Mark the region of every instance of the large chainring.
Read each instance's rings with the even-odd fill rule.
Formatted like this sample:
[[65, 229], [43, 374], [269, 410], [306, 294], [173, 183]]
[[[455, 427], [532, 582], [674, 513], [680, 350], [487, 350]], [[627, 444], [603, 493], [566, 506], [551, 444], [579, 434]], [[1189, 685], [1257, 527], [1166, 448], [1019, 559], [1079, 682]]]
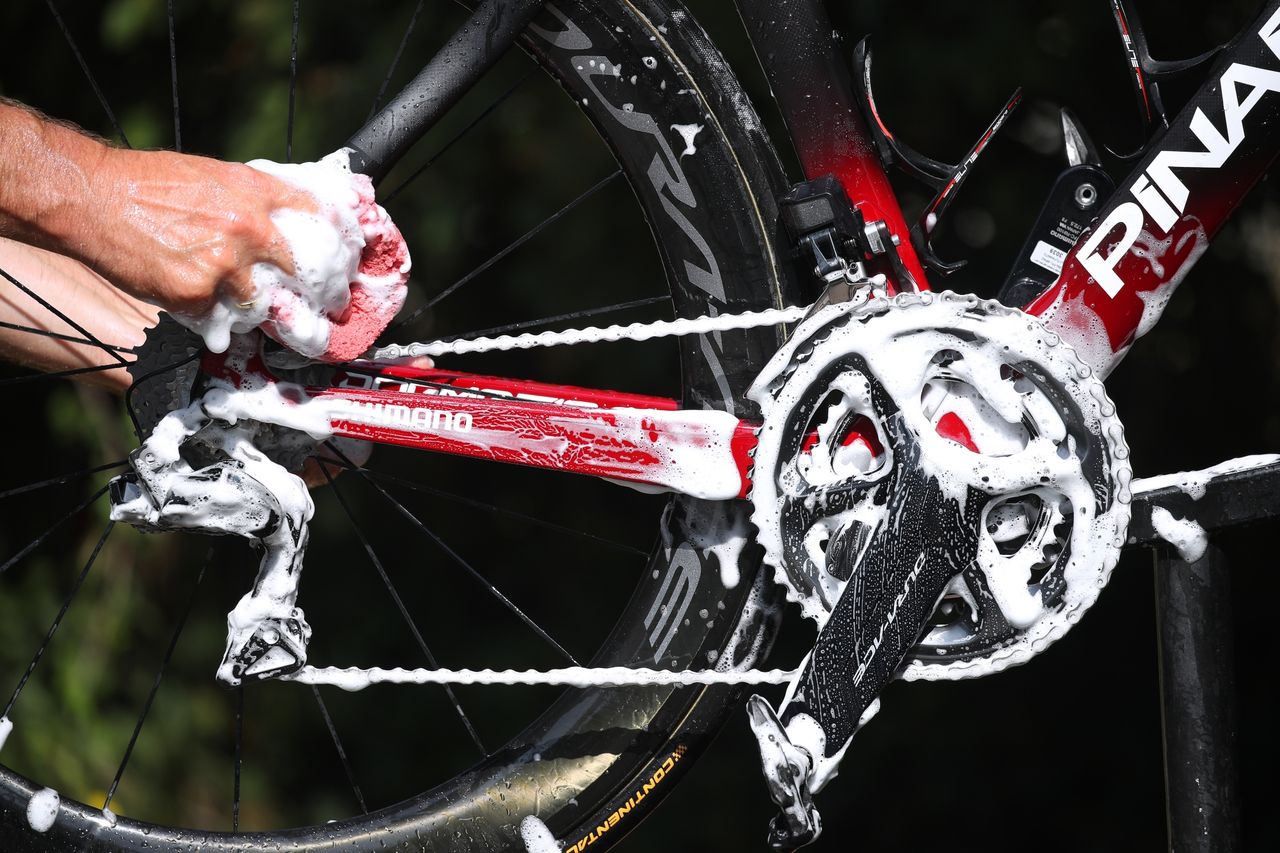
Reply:
[[760, 375], [749, 393], [764, 413], [753, 470], [753, 519], [777, 580], [808, 617], [823, 625], [874, 534], [895, 521], [886, 512], [896, 448], [919, 444], [921, 468], [954, 497], [983, 500], [978, 558], [954, 579], [899, 674], [908, 679], [971, 678], [1024, 662], [1062, 636], [1096, 599], [1116, 563], [1128, 527], [1130, 468], [1122, 427], [1100, 380], [1072, 349], [1030, 315], [970, 296], [927, 292], [829, 305], [806, 320]]

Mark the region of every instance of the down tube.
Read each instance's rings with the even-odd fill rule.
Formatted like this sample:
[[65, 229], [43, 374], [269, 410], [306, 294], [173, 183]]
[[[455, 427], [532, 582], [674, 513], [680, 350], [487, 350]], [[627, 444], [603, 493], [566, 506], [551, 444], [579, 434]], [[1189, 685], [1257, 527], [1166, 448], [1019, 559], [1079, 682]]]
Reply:
[[1104, 376], [1114, 368], [1135, 340], [1155, 325], [1171, 296], [1248, 190], [1262, 177], [1280, 150], [1280, 0], [1274, 0], [1219, 58], [1202, 87], [1124, 181], [1099, 216], [1098, 223], [1083, 234], [1066, 258], [1062, 273], [1052, 287], [1026, 310], [1045, 318], [1046, 325], [1073, 345], [1079, 354]]

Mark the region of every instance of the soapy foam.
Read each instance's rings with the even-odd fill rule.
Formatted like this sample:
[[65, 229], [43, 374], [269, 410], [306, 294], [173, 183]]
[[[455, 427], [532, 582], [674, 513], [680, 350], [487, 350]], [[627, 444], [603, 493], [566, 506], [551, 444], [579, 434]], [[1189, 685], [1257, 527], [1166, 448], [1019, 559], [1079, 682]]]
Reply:
[[717, 671], [748, 671], [767, 653], [767, 632], [758, 631], [759, 622], [778, 608], [766, 590], [771, 582], [763, 572], [757, 574], [755, 581], [748, 594], [723, 653], [716, 654], [713, 649], [707, 655], [717, 654], [715, 659], [709, 661]]
[[1188, 563], [1194, 563], [1203, 556], [1208, 546], [1208, 537], [1205, 529], [1193, 520], [1175, 518], [1165, 507], [1155, 506], [1152, 510], [1151, 517], [1152, 525], [1158, 535], [1177, 550], [1182, 560]]
[[561, 848], [547, 826], [540, 819], [533, 815], [529, 815], [522, 819], [520, 826], [520, 831], [527, 853], [560, 853]]
[[[611, 445], [616, 449], [615, 435], [620, 445], [658, 458], [657, 470], [642, 464], [630, 465], [620, 458], [615, 462], [619, 475], [631, 466], [637, 474], [657, 474], [663, 478], [657, 485], [673, 488], [695, 497], [720, 500], [737, 497], [741, 490], [741, 480], [730, 447], [739, 420], [726, 412], [711, 410], [684, 411], [667, 416], [664, 432], [671, 436], [671, 440], [661, 441], [652, 438], [652, 415], [645, 410], [620, 407], [609, 409]], [[549, 420], [549, 433], [536, 438], [504, 428], [486, 428], [479, 424], [464, 432], [450, 433], [451, 440], [481, 448], [491, 448], [521, 452], [534, 464], [540, 456], [561, 457], [569, 450], [574, 436], [589, 430], [571, 419], [552, 416]], [[316, 400], [322, 406], [329, 407], [331, 417], [340, 418], [348, 404], [341, 400]], [[407, 424], [402, 428], [413, 430], [413, 425]]]
[[331, 422], [339, 407], [330, 400], [319, 400], [307, 397], [301, 386], [283, 382], [246, 382], [238, 389], [220, 380], [213, 380], [209, 389], [199, 403], [210, 416], [233, 424], [243, 420], [274, 424], [305, 433], [318, 442], [333, 436]]
[[741, 668], [694, 671], [676, 671], [626, 667], [567, 667], [550, 670], [472, 670], [418, 669], [370, 667], [306, 667], [280, 679], [311, 685], [329, 685], [353, 692], [363, 690], [374, 684], [389, 683], [428, 685], [440, 684], [506, 686], [529, 685], [557, 685], [581, 688], [750, 684], [755, 685], [789, 684], [798, 674], [798, 670], [753, 670]]
[[296, 273], [289, 275], [275, 265], [257, 262], [251, 271], [255, 297], [246, 304], [224, 294], [205, 317], [174, 315], [178, 320], [201, 335], [210, 351], [225, 352], [231, 337], [259, 327], [286, 346], [306, 356], [331, 361], [349, 360], [365, 350], [403, 305], [410, 261], [401, 235], [383, 209], [374, 203], [373, 187], [368, 177], [350, 172], [349, 150], [343, 149], [313, 163], [281, 164], [259, 159], [246, 164], [311, 193], [319, 209], [315, 213], [283, 208], [272, 212], [271, 219], [291, 250]]
[[1280, 463], [1280, 454], [1258, 454], [1228, 460], [1208, 468], [1196, 471], [1186, 471], [1143, 478], [1135, 478], [1130, 485], [1134, 494], [1144, 494], [1167, 488], [1177, 488], [1196, 500], [1201, 499], [1205, 494], [1210, 481], [1224, 475], [1246, 471], [1272, 464]]
[[[697, 502], [685, 502], [682, 529], [684, 539], [705, 558], [714, 557], [719, 570], [722, 585], [728, 590], [735, 589], [741, 580], [740, 562], [743, 550], [751, 540], [750, 526], [744, 513], [732, 509], [726, 513], [719, 505]], [[670, 538], [667, 532], [667, 521], [664, 517], [663, 530], [668, 559], [671, 554]]]
[[[242, 391], [219, 379], [211, 380], [214, 386], [201, 398], [164, 416], [141, 449], [143, 466], [138, 469], [149, 487], [111, 505], [112, 520], [130, 522], [144, 529], [187, 529], [245, 537], [261, 544], [263, 554], [252, 592], [244, 596], [228, 616], [228, 649], [237, 650], [264, 619], [295, 620], [305, 626], [301, 611], [295, 607], [300, 571], [314, 509], [306, 483], [257, 449], [259, 421], [267, 411], [296, 429], [328, 430], [327, 421], [302, 405], [295, 405], [284, 394], [299, 389], [249, 376]], [[198, 440], [240, 465], [215, 468], [216, 475], [194, 480], [192, 465], [180, 455], [182, 444], [198, 435]], [[242, 361], [254, 344], [239, 337], [228, 361]], [[224, 660], [218, 676], [231, 673], [232, 663]]]
[[1109, 331], [1101, 318], [1088, 303], [1083, 291], [1066, 301], [1064, 291], [1059, 291], [1056, 300], [1039, 317], [1046, 327], [1059, 329], [1068, 335], [1071, 344], [1084, 361], [1100, 370], [1104, 378], [1118, 363], [1136, 338], [1146, 334], [1154, 327], [1171, 297], [1209, 246], [1209, 239], [1203, 224], [1197, 221], [1192, 229], [1181, 236], [1176, 244], [1170, 247], [1170, 238], [1158, 239], [1145, 231], [1134, 240], [1133, 254], [1147, 261], [1155, 277], [1162, 277], [1166, 271], [1166, 264], [1176, 264], [1177, 268], [1168, 279], [1150, 291], [1138, 291], [1137, 295], [1143, 303], [1143, 310], [1133, 339], [1123, 342], [1119, 351], [1113, 351]]
[[704, 129], [704, 125], [694, 124], [675, 124], [671, 125], [671, 129], [679, 133], [684, 142], [685, 147], [679, 156], [682, 157], [695, 154], [697, 150], [695, 143], [696, 136]]
[[57, 791], [50, 788], [45, 788], [32, 795], [28, 803], [26, 813], [27, 820], [31, 829], [38, 833], [45, 833], [53, 826], [60, 808], [60, 796]]
[[[838, 775], [839, 766], [857, 733], [873, 718], [878, 714], [881, 706], [879, 697], [871, 701], [861, 715], [852, 735], [831, 754], [827, 755], [827, 738], [821, 724], [808, 713], [797, 713], [786, 723], [786, 737], [790, 744], [803, 750], [810, 756], [811, 763], [808, 771], [807, 780], [810, 791], [815, 794], [819, 792]], [[784, 709], [793, 702], [795, 692], [800, 682], [798, 678], [789, 683], [778, 708]], [[798, 675], [806, 670], [809, 661], [808, 655], [796, 671]]]
[[833, 779], [838, 775], [839, 766], [848, 748], [852, 742], [852, 737], [830, 756], [826, 755], [826, 737], [820, 724], [808, 714], [798, 713], [788, 723], [786, 729], [788, 739], [795, 745], [806, 751], [811, 758], [812, 762], [808, 777], [809, 788], [812, 793], [817, 794]]

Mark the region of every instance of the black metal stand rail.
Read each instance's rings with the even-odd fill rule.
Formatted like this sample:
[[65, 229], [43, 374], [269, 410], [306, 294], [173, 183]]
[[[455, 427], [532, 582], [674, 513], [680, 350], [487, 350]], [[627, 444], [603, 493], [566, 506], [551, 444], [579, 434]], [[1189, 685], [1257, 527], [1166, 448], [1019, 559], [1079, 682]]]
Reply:
[[1236, 761], [1236, 703], [1229, 565], [1221, 550], [1211, 545], [1199, 560], [1188, 564], [1167, 546], [1154, 549], [1154, 558], [1159, 670], [1162, 710], [1167, 824], [1170, 849], [1180, 851], [1230, 853], [1240, 849], [1240, 818]]
[[1235, 669], [1229, 565], [1223, 553], [1211, 544], [1201, 558], [1189, 564], [1159, 539], [1150, 520], [1153, 507], [1162, 506], [1176, 517], [1193, 519], [1211, 534], [1228, 526], [1274, 518], [1280, 505], [1280, 463], [1225, 476], [1210, 483], [1200, 501], [1174, 487], [1149, 493], [1135, 500], [1130, 531], [1130, 544], [1154, 544], [1154, 563], [1169, 847], [1179, 853], [1232, 853], [1242, 848], [1237, 763]]

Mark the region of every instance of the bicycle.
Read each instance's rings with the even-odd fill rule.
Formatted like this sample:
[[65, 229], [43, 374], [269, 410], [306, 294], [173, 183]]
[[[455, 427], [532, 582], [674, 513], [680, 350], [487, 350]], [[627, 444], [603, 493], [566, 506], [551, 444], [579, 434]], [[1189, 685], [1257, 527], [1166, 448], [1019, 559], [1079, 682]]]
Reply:
[[[698, 597], [691, 597], [683, 612], [700, 612], [704, 609], [714, 613], [712, 608], [693, 609], [695, 604], [703, 603], [700, 597], [703, 593], [718, 594], [731, 591], [738, 597], [725, 608], [731, 615], [741, 611], [750, 618], [745, 620], [745, 627], [728, 625], [722, 622], [705, 628], [712, 633], [713, 640], [705, 637], [686, 638], [681, 631], [674, 630], [679, 618], [670, 620], [662, 618], [665, 614], [654, 602], [674, 593], [682, 593], [681, 584], [687, 582], [693, 568], [691, 563], [675, 560], [669, 564], [667, 573], [650, 576], [647, 593], [641, 592], [633, 602], [629, 617], [624, 616], [623, 623], [629, 618], [633, 624], [633, 633], [624, 638], [632, 645], [614, 649], [613, 654], [620, 660], [626, 661], [629, 653], [633, 659], [637, 649], [642, 649], [658, 659], [672, 652], [679, 643], [691, 643], [677, 655], [673, 665], [679, 668], [689, 667], [695, 658], [710, 659], [706, 652], [715, 652], [718, 660], [728, 651], [723, 643], [730, 641], [734, 628], [743, 629], [743, 647], [748, 657], [739, 659], [738, 663], [748, 661], [763, 645], [767, 645], [767, 621], [748, 606], [752, 595], [765, 595], [766, 585], [760, 577], [754, 590], [745, 583], [728, 584], [729, 579], [722, 579], [723, 590], [698, 590]], [[677, 746], [695, 750], [705, 731], [713, 729], [722, 713], [722, 707], [712, 707], [728, 700], [731, 690], [711, 688], [706, 690], [673, 691], [662, 706], [652, 712], [654, 717], [660, 719], [665, 715], [678, 713], [685, 718], [683, 730], [669, 740], [674, 746], [669, 750], [648, 748], [625, 770], [619, 766], [623, 761], [615, 761], [607, 775], [613, 777], [597, 783], [614, 791], [614, 795], [600, 798], [591, 806], [582, 806], [575, 802], [580, 797], [565, 797], [564, 811], [548, 819], [551, 827], [580, 825], [587, 826], [600, 825], [597, 818], [607, 826], [615, 825], [630, 814], [639, 814], [649, 806], [638, 803], [630, 806], [617, 821], [609, 822], [612, 816], [620, 813], [619, 802], [626, 803], [634, 790], [657, 790], [661, 788], [660, 783], [677, 763], [684, 760], [685, 751], [677, 752]], [[702, 135], [706, 129], [693, 132], [691, 137], [686, 139], [683, 131], [678, 131], [687, 149], [694, 149], [693, 153], [702, 152], [705, 157], [711, 152], [717, 152], [721, 163], [735, 162], [739, 170], [735, 178], [748, 184], [747, 188], [737, 186], [738, 201], [727, 203], [742, 206], [742, 194], [752, 190], [749, 199], [756, 206], [767, 210], [789, 188], [770, 156], [757, 122], [755, 128], [729, 125], [715, 127], [723, 136], [715, 140], [718, 147], [711, 148], [712, 137]], [[719, 247], [723, 241], [734, 239], [743, 247], [741, 256], [733, 260], [743, 268], [738, 271], [742, 281], [749, 281], [759, 276], [762, 268], [775, 283], [773, 295], [763, 302], [753, 294], [743, 294], [737, 298], [740, 305], [766, 307], [802, 304], [807, 300], [799, 294], [806, 284], [813, 286], [794, 270], [789, 269], [779, 250], [766, 264], [751, 247], [782, 245], [782, 240], [771, 233], [773, 217], [762, 212], [754, 220], [754, 230], [749, 237], [741, 234], [723, 234], [725, 230], [736, 231], [742, 227], [742, 222], [707, 223], [704, 227], [716, 227], [717, 240], [712, 242]], [[635, 55], [636, 61], [630, 62], [610, 60], [610, 66], [606, 69], [600, 56], [587, 60], [599, 63], [598, 70], [565, 68], [571, 76], [575, 70], [583, 72], [578, 81], [570, 80], [570, 84], [576, 83], [587, 96], [589, 109], [603, 110], [602, 116], [606, 116], [625, 126], [629, 123], [640, 124], [642, 119], [653, 114], [644, 111], [641, 100], [624, 102], [631, 105], [631, 109], [619, 108], [598, 88], [591, 86], [602, 79], [607, 84], [611, 78], [621, 81], [625, 78], [618, 66], [652, 70], [649, 60], [665, 68], [665, 58], [641, 53], [646, 49], [645, 42], [634, 38], [634, 34], [612, 35], [607, 25], [601, 23], [613, 10], [594, 10], [591, 15], [593, 23], [600, 31], [591, 33], [610, 40], [619, 50], [628, 49], [627, 56]], [[685, 369], [691, 374], [687, 377], [690, 387], [685, 390], [694, 399], [714, 397], [717, 393], [721, 395], [721, 406], [735, 404], [749, 381], [754, 379], [760, 362], [772, 353], [778, 342], [777, 332], [766, 329], [762, 331], [744, 333], [748, 362], [737, 368], [722, 364], [719, 369], [708, 370], [698, 366], [708, 355], [702, 348], [687, 344], [683, 354], [687, 360], [698, 359], [691, 364], [686, 362]], [[402, 388], [415, 382], [431, 382], [434, 386], [447, 385], [459, 382], [471, 383], [468, 387], [492, 393], [530, 392], [539, 398], [538, 402], [545, 403], [548, 396], [554, 401], [563, 397], [563, 390], [542, 387], [501, 385], [497, 380], [485, 379], [483, 387], [476, 384], [479, 380], [436, 373], [427, 376], [403, 370], [393, 375]], [[623, 720], [636, 714], [634, 693], [621, 700], [616, 698], [619, 694], [605, 690], [571, 696], [550, 711], [549, 718], [571, 715], [570, 707], [594, 706], [602, 713], [619, 715]], [[658, 18], [644, 19], [654, 40], [648, 44], [671, 41], [676, 38], [689, 40], [689, 45], [703, 51], [709, 50], [691, 20], [683, 16], [672, 15], [665, 23], [654, 23]], [[564, 13], [566, 17], [558, 18], [565, 29], [558, 30], [543, 26], [543, 32], [551, 34], [549, 41], [553, 47], [562, 47], [572, 42], [574, 52], [585, 50], [582, 41], [588, 35], [585, 29], [569, 26], [569, 22], [579, 23], [572, 13]], [[674, 217], [671, 198], [661, 194], [664, 188], [671, 191], [683, 185], [668, 171], [656, 187], [650, 183], [650, 190], [655, 194], [645, 199], [654, 212], [665, 211], [669, 217]], [[714, 115], [730, 112], [739, 120], [745, 120], [749, 115], [738, 110], [746, 109], [738, 91], [732, 88], [715, 92], [720, 100], [709, 98]], [[653, 180], [651, 150], [636, 142], [636, 151], [619, 151], [624, 162], [632, 172], [645, 175], [647, 180]], [[93, 827], [95, 831], [119, 838], [120, 843], [127, 843], [128, 834], [134, 830], [126, 820], [108, 830], [101, 821], [106, 821], [91, 809], [74, 813]], [[681, 241], [681, 234], [689, 235], [677, 217], [664, 222], [658, 218], [656, 228], [663, 228], [669, 239], [659, 241], [664, 251], [671, 251], [669, 246]], [[645, 143], [671, 149], [664, 165], [675, 164], [680, 167], [684, 162], [665, 135], [647, 130], [641, 135]], [[682, 257], [667, 257], [663, 260], [677, 268], [676, 281], [683, 281], [684, 276], [693, 275], [689, 267], [680, 268], [678, 262], [694, 263]], [[698, 294], [696, 284], [685, 289], [679, 298], [698, 304], [707, 297]], [[721, 284], [729, 294], [739, 279], [726, 273], [727, 265], [721, 267]], [[541, 757], [546, 751], [531, 746], [524, 750], [532, 765], [542, 764]], [[720, 68], [701, 69], [713, 77], [718, 85], [729, 87], [732, 81], [719, 77]], [[403, 814], [413, 812], [423, 815], [424, 800], [406, 805]], [[533, 772], [529, 764], [506, 768], [507, 772], [527, 774]], [[364, 378], [359, 372], [353, 371], [347, 378], [347, 384], [358, 386]], [[651, 407], [659, 405], [655, 401], [621, 397], [617, 399], [634, 404], [648, 403]], [[732, 191], [722, 184], [715, 184], [707, 192], [728, 194]], [[377, 819], [382, 827], [396, 823], [394, 817], [384, 814]], [[905, 234], [905, 223], [893, 223], [895, 233]], [[725, 398], [724, 382], [728, 382], [734, 399]], [[511, 825], [506, 825], [502, 834], [508, 840], [512, 839]], [[712, 574], [699, 560], [698, 574]], [[924, 277], [923, 269], [912, 269], [913, 274], [921, 281]], [[672, 125], [689, 128], [690, 122], [672, 121]], [[664, 44], [664, 49], [672, 50], [671, 61], [676, 62], [676, 50]], [[909, 243], [904, 240], [899, 251], [906, 255]], [[521, 797], [520, 786], [517, 785], [510, 797]], [[589, 756], [575, 756], [581, 763], [590, 763]], [[556, 836], [568, 838], [573, 833], [556, 831]], [[387, 426], [386, 422], [375, 422], [364, 426]], [[455, 421], [452, 425], [456, 431], [466, 431]], [[354, 824], [343, 824], [337, 831], [345, 831]], [[455, 416], [468, 413], [460, 409], [450, 412]], [[537, 45], [538, 35], [528, 37], [529, 41]], [[729, 139], [735, 134], [739, 135], [735, 144], [731, 145]], [[713, 605], [720, 599], [709, 598], [704, 602]], [[475, 802], [476, 809], [484, 809], [484, 802]], [[545, 47], [547, 38], [544, 34], [544, 51], [551, 53], [553, 49]], [[653, 631], [654, 619], [658, 620], [659, 631]], [[672, 114], [671, 118], [687, 118], [689, 116]], [[691, 624], [703, 630], [696, 620], [691, 620]], [[696, 693], [696, 699], [689, 699], [688, 692]], [[563, 57], [558, 60], [562, 67], [567, 63]], [[17, 815], [16, 811], [6, 809], [6, 814]], [[617, 474], [622, 472], [614, 470], [600, 473]], [[526, 776], [523, 785], [526, 789], [530, 786]], [[654, 646], [654, 637], [658, 637], [659, 647]], [[716, 197], [714, 201], [724, 204], [723, 199]], [[593, 95], [600, 99], [597, 103], [592, 101]], [[318, 832], [314, 834], [318, 839], [324, 832]], [[702, 211], [706, 211], [708, 205], [701, 205]], [[748, 153], [756, 159], [748, 161]], [[414, 824], [414, 829], [421, 828], [421, 824]], [[15, 823], [21, 830], [21, 820]], [[29, 795], [30, 791], [24, 788], [23, 793]], [[695, 239], [692, 243], [696, 249], [698, 245]], [[600, 835], [607, 843], [608, 836]], [[678, 301], [678, 305], [691, 304]], [[782, 298], [792, 294], [794, 298]], [[717, 265], [722, 260], [716, 257]], [[461, 839], [465, 844], [470, 839]], [[598, 66], [587, 65], [592, 69]], [[657, 770], [663, 771], [660, 777]]]

